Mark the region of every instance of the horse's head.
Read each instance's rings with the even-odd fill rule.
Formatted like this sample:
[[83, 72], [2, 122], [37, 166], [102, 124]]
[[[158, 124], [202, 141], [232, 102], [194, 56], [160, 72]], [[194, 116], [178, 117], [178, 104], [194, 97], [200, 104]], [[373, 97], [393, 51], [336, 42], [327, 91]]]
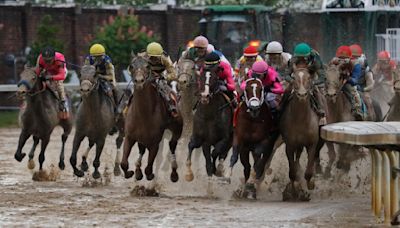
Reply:
[[311, 75], [308, 70], [307, 68], [295, 68], [293, 74], [294, 81], [293, 82], [293, 86], [294, 92], [297, 97], [302, 100], [304, 100], [309, 96], [312, 89], [313, 84]]
[[326, 85], [325, 83], [326, 89], [326, 93], [327, 97], [331, 99], [335, 99], [341, 88], [340, 75], [339, 69], [337, 65], [329, 65], [326, 71]]
[[148, 62], [144, 57], [140, 56], [132, 55], [132, 60], [128, 68], [129, 71], [131, 75], [134, 85], [135, 89], [142, 89], [147, 78], [150, 74], [150, 68]]
[[98, 82], [96, 81], [98, 80], [96, 76], [96, 69], [94, 66], [90, 65], [85, 65], [81, 68], [80, 75], [80, 91], [83, 96], [88, 95], [96, 86]]
[[178, 81], [180, 86], [184, 87], [188, 87], [195, 76], [196, 75], [195, 70], [195, 64], [192, 60], [186, 59], [182, 59], [177, 62]]
[[39, 80], [37, 76], [34, 68], [25, 68], [20, 75], [21, 80], [19, 82], [17, 86], [18, 86], [16, 93], [18, 97], [22, 99], [25, 95], [33, 89], [37, 81]]
[[218, 78], [219, 80], [219, 78], [217, 74], [217, 69], [215, 68], [211, 68], [213, 69], [207, 69], [202, 72], [199, 78], [199, 82], [198, 84], [201, 97], [200, 101], [204, 104], [208, 104], [211, 97], [216, 93], [219, 88]]
[[264, 101], [264, 88], [262, 83], [260, 79], [256, 78], [250, 78], [246, 80], [246, 86], [244, 92], [245, 102], [251, 114], [253, 118], [254, 117], [258, 116], [260, 107], [263, 105]]

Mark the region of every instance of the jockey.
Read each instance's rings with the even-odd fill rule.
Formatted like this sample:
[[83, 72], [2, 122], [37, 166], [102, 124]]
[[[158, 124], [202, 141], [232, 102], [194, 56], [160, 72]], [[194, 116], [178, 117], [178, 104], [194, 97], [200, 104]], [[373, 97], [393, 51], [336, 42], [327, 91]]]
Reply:
[[60, 53], [55, 51], [52, 47], [48, 46], [43, 49], [37, 60], [36, 69], [36, 75], [55, 84], [60, 101], [60, 111], [67, 113], [69, 112], [68, 104], [67, 103], [66, 94], [64, 89], [63, 82], [66, 77], [66, 64], [64, 55]]
[[[146, 52], [140, 53], [138, 55], [146, 58], [150, 66], [152, 73], [155, 74], [158, 80], [157, 81], [158, 89], [161, 95], [165, 100], [167, 102], [168, 110], [173, 117], [177, 117], [178, 115], [176, 100], [172, 97], [176, 97], [177, 90], [176, 92], [167, 84], [169, 83], [172, 85], [176, 85], [177, 76], [176, 75], [175, 69], [171, 60], [167, 53], [163, 49], [163, 48], [158, 42], [153, 42], [147, 45]], [[162, 74], [166, 71], [166, 77]]]
[[266, 54], [265, 58], [267, 63], [271, 66], [275, 68], [275, 70], [280, 74], [278, 75], [283, 76], [285, 71], [287, 71], [288, 63], [289, 65], [289, 60], [291, 59], [292, 55], [283, 51], [283, 47], [280, 43], [276, 41], [269, 42], [266, 48]]
[[[279, 75], [278, 74], [273, 67], [268, 66], [268, 64], [264, 61], [258, 61], [253, 64], [251, 69], [248, 73], [248, 77], [258, 78], [262, 81], [264, 88], [265, 95], [266, 99], [265, 100], [270, 108], [271, 112], [276, 120], [277, 114], [277, 109], [279, 102], [276, 95], [280, 95], [284, 93], [284, 90], [281, 83], [279, 79]], [[243, 81], [240, 87], [242, 91], [244, 91], [247, 83]]]
[[[256, 47], [253, 46], [249, 46], [245, 48], [243, 52], [243, 56], [240, 57], [236, 64], [234, 71], [236, 80], [239, 79], [239, 74], [241, 69], [242, 70], [244, 68], [250, 69], [254, 62], [259, 61], [263, 61], [262, 57], [259, 54]], [[249, 72], [247, 71], [248, 72], [243, 72], [246, 74]]]
[[219, 55], [221, 61], [226, 62], [230, 67], [232, 71], [232, 76], [233, 74], [233, 70], [230, 62], [229, 61], [224, 55], [221, 51], [217, 50], [215, 50], [215, 48], [212, 44], [208, 44], [207, 50], [207, 54], [212, 53], [210, 52], [214, 52]]
[[[288, 70], [285, 74], [285, 80], [290, 83], [293, 79], [291, 75], [292, 75], [294, 69], [293, 66], [307, 68], [312, 77], [315, 78], [313, 83], [314, 85], [312, 93], [312, 102], [315, 110], [321, 119], [321, 124], [326, 122], [325, 110], [323, 102], [321, 100], [322, 92], [320, 91], [323, 87], [325, 83], [326, 77], [326, 73], [321, 59], [318, 52], [311, 48], [307, 43], [301, 43], [295, 46], [294, 52], [294, 56], [290, 59], [289, 64]], [[285, 94], [282, 98], [282, 107], [284, 107], [287, 101], [288, 95], [291, 91], [290, 85], [289, 88], [285, 92]]]
[[225, 85], [221, 86], [220, 85], [221, 90], [225, 92], [234, 103], [236, 101], [236, 97], [235, 84], [232, 76], [232, 72], [231, 68], [229, 64], [221, 60], [218, 54], [214, 52], [210, 52], [212, 53], [206, 55], [205, 60], [205, 64], [204, 69], [209, 70], [217, 68], [216, 71], [219, 78], [223, 83]]
[[336, 52], [336, 56], [331, 62], [332, 64], [339, 65], [339, 67], [344, 64], [350, 64], [352, 68], [352, 71], [348, 78], [344, 82], [344, 89], [351, 97], [352, 110], [353, 114], [357, 120], [363, 120], [362, 103], [361, 97], [357, 89], [358, 83], [362, 75], [362, 67], [359, 63], [351, 61], [352, 54], [351, 50], [349, 46], [340, 46]]
[[361, 46], [357, 44], [354, 44], [349, 46], [351, 50], [352, 55], [351, 60], [355, 66], [357, 63], [361, 65], [362, 69], [362, 75], [358, 83], [359, 84], [359, 88], [357, 89], [363, 92], [369, 92], [373, 89], [374, 83], [373, 74], [368, 64], [366, 57], [363, 53]]
[[95, 66], [96, 70], [96, 75], [106, 83], [103, 83], [102, 86], [105, 87], [104, 89], [108, 96], [112, 96], [116, 107], [117, 107], [119, 102], [118, 97], [118, 92], [117, 94], [114, 66], [110, 57], [106, 55], [104, 46], [100, 44], [95, 44], [90, 47], [89, 52], [90, 54], [85, 58], [84, 65], [91, 65]]
[[382, 51], [378, 53], [377, 58], [378, 60], [376, 64], [373, 68], [372, 70], [374, 74], [374, 75], [378, 81], [379, 82], [385, 81], [389, 83], [393, 83], [393, 74], [395, 73], [396, 65], [394, 61], [391, 61], [390, 53], [387, 51]]
[[189, 59], [195, 62], [197, 66], [201, 67], [204, 61], [205, 56], [207, 55], [207, 50], [209, 42], [207, 38], [203, 36], [200, 35], [195, 38], [193, 42], [194, 46], [190, 48], [182, 53], [182, 59]]

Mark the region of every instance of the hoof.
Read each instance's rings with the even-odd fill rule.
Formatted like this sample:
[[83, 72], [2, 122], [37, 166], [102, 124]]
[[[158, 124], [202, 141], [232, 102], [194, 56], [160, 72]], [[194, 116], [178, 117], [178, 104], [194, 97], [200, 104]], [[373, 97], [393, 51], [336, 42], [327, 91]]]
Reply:
[[26, 155], [25, 153], [16, 153], [14, 156], [17, 161], [21, 162]]
[[119, 166], [120, 165], [116, 163], [114, 167], [114, 176], [120, 176], [121, 174], [121, 170]]
[[35, 167], [35, 163], [33, 159], [30, 159], [28, 162], [28, 166], [27, 164], [28, 169], [33, 170]]
[[308, 190], [314, 190], [315, 188], [315, 181], [313, 180], [311, 180], [307, 182], [307, 186]]
[[99, 172], [98, 171], [94, 171], [96, 172], [93, 172], [92, 177], [95, 179], [99, 179], [101, 176]]
[[246, 198], [251, 199], [256, 199], [256, 189], [254, 184], [247, 184], [246, 183], [244, 192], [246, 192]]
[[171, 174], [170, 178], [173, 183], [174, 181], [174, 183], [178, 181], [179, 179], [178, 173], [176, 171], [172, 171]]
[[127, 179], [131, 178], [134, 174], [134, 172], [132, 171], [129, 171], [125, 172], [125, 178]]
[[85, 172], [89, 171], [88, 170], [88, 165], [86, 161], [84, 161], [80, 164], [82, 165], [80, 166], [82, 171]]
[[143, 179], [143, 174], [140, 168], [138, 168], [137, 167], [135, 176], [136, 180], [138, 180], [139, 181]]
[[153, 173], [152, 173], [148, 175], [146, 175], [146, 179], [150, 181], [154, 179], [154, 177], [155, 177]]
[[78, 177], [83, 177], [84, 176], [84, 172], [80, 170], [74, 170], [74, 174]]
[[300, 190], [298, 194], [298, 200], [301, 201], [306, 202], [310, 201], [311, 198], [309, 193], [303, 190]]
[[186, 181], [190, 182], [193, 181], [194, 177], [193, 173], [189, 173], [188, 175], [187, 173], [185, 177]]
[[65, 168], [65, 166], [64, 161], [60, 161], [58, 165], [60, 169], [60, 170], [64, 170]]
[[218, 164], [218, 165], [215, 172], [215, 176], [220, 177], [222, 177], [223, 176], [225, 171], [224, 172], [224, 168], [223, 164], [219, 163], [221, 164]]

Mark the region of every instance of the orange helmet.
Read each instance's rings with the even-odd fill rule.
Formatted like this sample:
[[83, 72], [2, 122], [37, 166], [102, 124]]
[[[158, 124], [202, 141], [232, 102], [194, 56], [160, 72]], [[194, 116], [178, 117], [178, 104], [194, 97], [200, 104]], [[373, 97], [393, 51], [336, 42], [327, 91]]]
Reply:
[[349, 46], [341, 46], [337, 49], [336, 53], [336, 57], [341, 58], [351, 58], [352, 54], [352, 52]]
[[363, 53], [363, 51], [360, 45], [356, 44], [354, 44], [350, 46], [351, 51], [352, 53], [352, 57], [360, 57]]
[[387, 51], [383, 51], [379, 52], [377, 56], [378, 58], [378, 60], [390, 60], [390, 53]]

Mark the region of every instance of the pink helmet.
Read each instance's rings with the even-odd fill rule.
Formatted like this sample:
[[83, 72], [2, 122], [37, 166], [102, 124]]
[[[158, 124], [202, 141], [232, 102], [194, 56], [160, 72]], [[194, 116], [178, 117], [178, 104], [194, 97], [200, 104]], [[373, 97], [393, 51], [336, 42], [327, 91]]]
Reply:
[[199, 35], [201, 36], [198, 36], [195, 38], [193, 44], [194, 42], [194, 47], [207, 48], [207, 47], [209, 43], [207, 38], [203, 36]]
[[252, 70], [253, 72], [258, 74], [262, 74], [267, 72], [269, 67], [267, 63], [264, 61], [256, 61], [252, 66]]

